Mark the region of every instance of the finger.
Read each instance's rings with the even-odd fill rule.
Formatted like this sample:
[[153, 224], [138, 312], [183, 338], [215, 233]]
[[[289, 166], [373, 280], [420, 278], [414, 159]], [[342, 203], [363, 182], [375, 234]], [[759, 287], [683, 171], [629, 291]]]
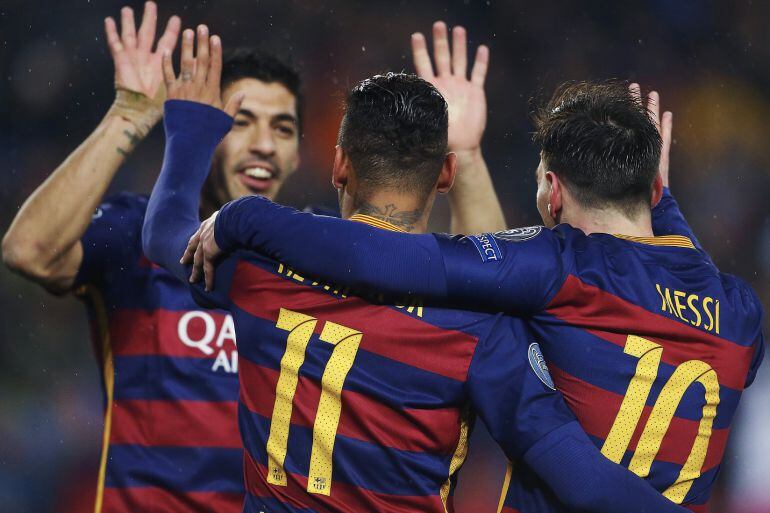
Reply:
[[204, 259], [203, 248], [203, 244], [199, 244], [195, 251], [193, 259], [193, 268], [190, 279], [190, 283], [196, 283], [201, 280], [202, 270], [202, 264]]
[[651, 91], [647, 97], [647, 104], [646, 106], [651, 120], [655, 123], [656, 127], [660, 130], [660, 109], [659, 111], [660, 101], [659, 94], [655, 91]]
[[427, 44], [424, 35], [421, 33], [414, 33], [411, 37], [412, 54], [414, 66], [418, 76], [426, 80], [434, 79], [434, 75], [429, 53], [427, 49]]
[[194, 39], [194, 32], [190, 29], [185, 29], [183, 33], [182, 42], [180, 73], [180, 79], [184, 82], [191, 81], [194, 75], [195, 65], [193, 54]]
[[161, 52], [165, 49], [172, 53], [177, 43], [181, 26], [181, 19], [177, 16], [172, 16], [168, 21], [164, 32], [157, 44], [156, 50]]
[[668, 111], [663, 113], [661, 121], [661, 134], [662, 144], [659, 170], [665, 187], [669, 186], [670, 151], [672, 142], [673, 114]]
[[163, 77], [167, 92], [173, 86], [176, 79], [171, 57], [171, 53], [167, 50], [163, 50], [162, 59], [162, 67]]
[[197, 29], [197, 51], [194, 80], [199, 83], [205, 83], [209, 67], [209, 36], [208, 27], [205, 25], [199, 25]]
[[633, 98], [637, 101], [641, 102], [641, 92], [640, 85], [637, 83], [631, 83], [629, 86], [629, 90], [632, 97]]
[[136, 44], [136, 33], [134, 15], [133, 10], [129, 7], [123, 7], [121, 10], [121, 32], [123, 45], [127, 48], [135, 48]]
[[434, 55], [436, 66], [437, 75], [442, 76], [451, 74], [450, 53], [446, 23], [439, 21], [434, 23], [433, 28], [433, 37]]
[[157, 5], [151, 1], [145, 3], [142, 20], [138, 33], [138, 48], [143, 51], [151, 52], [154, 39], [155, 38], [157, 22]]
[[234, 118], [240, 108], [246, 93], [240, 92], [234, 94], [228, 99], [227, 103], [224, 108], [224, 112], [230, 116]]
[[214, 286], [214, 280], [215, 272], [213, 263], [207, 258], [206, 258], [203, 265], [204, 277], [207, 292], [213, 290]]
[[465, 28], [460, 26], [457, 26], [452, 29], [452, 70], [454, 74], [465, 78], [467, 70], [467, 36]]
[[124, 49], [122, 42], [118, 33], [115, 21], [112, 17], [107, 17], [105, 20], [105, 33], [109, 49], [113, 58], [114, 59], [118, 53]]
[[193, 258], [195, 250], [199, 244], [200, 236], [200, 227], [190, 238], [187, 246], [180, 261], [180, 263], [187, 265], [192, 263]]
[[209, 68], [207, 76], [207, 81], [209, 85], [219, 91], [220, 85], [222, 65], [222, 46], [220, 37], [217, 34], [210, 37], [210, 59]]
[[471, 74], [471, 82], [476, 85], [483, 87], [487, 73], [490, 56], [489, 48], [485, 45], [480, 45], [477, 50]]

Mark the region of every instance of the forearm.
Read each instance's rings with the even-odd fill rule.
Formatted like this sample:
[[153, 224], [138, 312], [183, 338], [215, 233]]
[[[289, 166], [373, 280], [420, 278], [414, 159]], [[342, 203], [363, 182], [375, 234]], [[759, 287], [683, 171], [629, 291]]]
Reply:
[[230, 128], [232, 119], [221, 111], [212, 107], [187, 101], [168, 101], [166, 105], [166, 144], [163, 165], [149, 201], [142, 234], [143, 248], [148, 258], [170, 271], [182, 281], [186, 281], [190, 270], [179, 262], [189, 239], [199, 225], [199, 212], [200, 192], [210, 169], [214, 149]]
[[[75, 274], [77, 270], [77, 257], [73, 269], [66, 269], [74, 253], [78, 253], [76, 246], [89, 224], [92, 216], [117, 171], [127, 156], [141, 139], [140, 131], [132, 121], [111, 109], [93, 132], [38, 188], [23, 204], [3, 240], [3, 258], [9, 266], [34, 278], [45, 280], [53, 278], [58, 274]], [[63, 267], [58, 273], [55, 267]]]
[[443, 263], [436, 239], [433, 235], [404, 235], [382, 230], [360, 223], [306, 213], [278, 205], [260, 197], [249, 196], [224, 205], [216, 219], [215, 235], [218, 246], [225, 252], [240, 248], [258, 251], [319, 279], [368, 291], [399, 295], [409, 293], [422, 296], [442, 297], [447, 293]]
[[495, 191], [487, 166], [480, 149], [475, 150], [457, 152], [457, 172], [454, 185], [449, 194], [449, 199], [451, 210], [451, 220], [450, 229], [451, 233], [464, 234], [469, 234], [500, 231], [506, 229], [506, 224], [500, 203]]
[[557, 496], [569, 509], [597, 513], [687, 513], [685, 509], [670, 501], [635, 474], [605, 458], [591, 442], [576, 421], [554, 431], [535, 444], [524, 456], [525, 463], [554, 491]]

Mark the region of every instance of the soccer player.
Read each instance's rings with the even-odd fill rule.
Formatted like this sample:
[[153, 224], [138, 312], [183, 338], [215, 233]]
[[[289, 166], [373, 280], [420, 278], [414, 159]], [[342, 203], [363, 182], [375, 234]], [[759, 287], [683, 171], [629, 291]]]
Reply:
[[[375, 304], [298, 274], [278, 262], [244, 251], [219, 264], [217, 286], [211, 293], [192, 288], [201, 303], [231, 310], [239, 338], [241, 387], [239, 421], [246, 452], [246, 511], [422, 511], [452, 511], [451, 491], [464, 457], [474, 407], [510, 458], [525, 460], [570, 508], [596, 512], [681, 511], [636, 476], [603, 458], [579, 427], [554, 388], [537, 346], [521, 322], [504, 316], [451, 310], [427, 303]], [[430, 84], [409, 74], [389, 74], [365, 80], [349, 93], [332, 175], [344, 217], [385, 230], [423, 232], [437, 192], [447, 192], [455, 175], [455, 155], [447, 152], [447, 108], [444, 99]], [[167, 142], [163, 168], [149, 203], [143, 231], [145, 253], [184, 281], [189, 271], [178, 259], [198, 224], [198, 197], [216, 144], [230, 129], [240, 98], [231, 98], [222, 111], [219, 89], [222, 41], [199, 30], [197, 54], [194, 58], [192, 40], [183, 39], [180, 78], [175, 78], [168, 54], [163, 63], [169, 97], [165, 119]], [[366, 213], [385, 211], [398, 225]]]
[[[665, 496], [696, 511], [705, 511], [741, 392], [751, 383], [763, 356], [762, 308], [754, 292], [742, 280], [720, 272], [698, 244], [657, 172], [662, 140], [641, 101], [618, 83], [579, 83], [562, 86], [538, 115], [534, 140], [540, 147], [537, 205], [546, 227], [533, 227], [468, 237], [433, 235], [404, 236], [345, 221], [300, 214], [264, 200], [241, 200], [222, 208], [201, 247], [211, 259], [219, 251], [242, 247], [261, 250], [302, 272], [343, 285], [389, 293], [405, 293], [471, 307], [524, 315], [541, 344], [557, 385], [590, 436], [605, 456], [644, 477]], [[311, 259], [296, 241], [313, 248]]]
[[[101, 368], [105, 400], [105, 425], [95, 512], [143, 511], [158, 507], [166, 511], [239, 511], [243, 500], [242, 451], [235, 427], [237, 404], [237, 351], [231, 316], [222, 311], [203, 311], [192, 301], [186, 288], [143, 256], [140, 239], [147, 197], [126, 192], [102, 199], [120, 166], [160, 119], [165, 91], [162, 78], [161, 51], [172, 51], [178, 38], [181, 20], [173, 15], [153, 52], [157, 19], [157, 5], [148, 1], [137, 32], [132, 8], [121, 10], [121, 31], [112, 18], [105, 19], [105, 32], [115, 67], [116, 101], [97, 128], [26, 201], [3, 240], [4, 263], [57, 295], [73, 291], [86, 304]], [[243, 49], [228, 53], [223, 64], [222, 93], [225, 100], [240, 92], [246, 94], [231, 131], [217, 148], [209, 179], [202, 192], [201, 214], [205, 217], [228, 200], [256, 193], [272, 199], [299, 164], [299, 135], [301, 112], [300, 76], [286, 64], [271, 55]], [[488, 60], [488, 49], [480, 48], [470, 81], [462, 74], [441, 74], [442, 86], [452, 95], [453, 135], [452, 143], [468, 157], [460, 174], [474, 189], [466, 194], [457, 186], [451, 198], [454, 229], [483, 230], [502, 226], [502, 214], [478, 149], [484, 127], [467, 120], [484, 101], [483, 82]], [[474, 203], [484, 204], [487, 217], [479, 219], [468, 215]], [[456, 29], [454, 42], [465, 50], [465, 31]], [[437, 40], [437, 49], [447, 42], [446, 28]]]

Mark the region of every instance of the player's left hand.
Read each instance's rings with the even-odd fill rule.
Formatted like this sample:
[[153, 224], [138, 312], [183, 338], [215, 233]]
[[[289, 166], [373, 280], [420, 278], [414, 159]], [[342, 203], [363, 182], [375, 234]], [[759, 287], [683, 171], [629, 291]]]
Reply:
[[183, 264], [192, 264], [193, 268], [189, 280], [190, 283], [197, 283], [203, 275], [206, 291], [212, 291], [214, 286], [215, 263], [222, 253], [215, 239], [215, 223], [218, 211], [203, 221], [198, 229], [188, 241], [188, 245], [180, 261]]
[[222, 107], [220, 86], [222, 63], [222, 49], [221, 40], [218, 35], [209, 36], [209, 31], [207, 25], [198, 25], [197, 30], [197, 55], [194, 54], [194, 44], [195, 33], [190, 29], [186, 29], [183, 33], [180, 64], [180, 75], [176, 77], [172, 65], [170, 51], [164, 50], [163, 56], [163, 73], [168, 99], [188, 100], [212, 106], [221, 109], [230, 116], [234, 116], [240, 107], [244, 97], [242, 93], [234, 94], [228, 101], [227, 106]]
[[436, 21], [433, 26], [435, 74], [427, 47], [425, 36], [421, 33], [414, 33], [411, 38], [413, 61], [418, 76], [434, 85], [444, 97], [448, 105], [449, 124], [448, 145], [450, 151], [461, 152], [478, 150], [486, 126], [487, 108], [484, 84], [489, 62], [489, 48], [483, 44], [478, 47], [470, 78], [467, 78], [467, 39], [466, 30], [460, 26], [452, 28], [452, 47], [450, 51], [447, 25], [442, 21]]

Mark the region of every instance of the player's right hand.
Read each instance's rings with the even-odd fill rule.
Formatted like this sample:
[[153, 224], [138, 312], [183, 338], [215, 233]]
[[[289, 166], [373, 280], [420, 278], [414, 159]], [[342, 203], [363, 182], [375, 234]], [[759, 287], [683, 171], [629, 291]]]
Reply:
[[153, 48], [157, 23], [157, 5], [149, 0], [145, 5], [141, 24], [137, 34], [133, 9], [124, 6], [121, 10], [121, 33], [118, 32], [115, 20], [111, 17], [105, 18], [105, 31], [108, 44], [115, 68], [115, 89], [122, 89], [142, 94], [151, 100], [158, 97], [161, 105], [163, 100], [163, 78], [161, 64], [163, 51], [173, 52], [178, 38], [181, 22], [179, 16], [173, 16], [168, 20], [165, 31], [158, 41], [155, 52]]
[[244, 97], [243, 93], [238, 93], [231, 96], [226, 106], [222, 107], [220, 87], [222, 63], [222, 49], [221, 40], [218, 35], [209, 36], [209, 31], [207, 25], [198, 25], [197, 30], [197, 53], [194, 52], [195, 34], [192, 29], [187, 29], [183, 32], [180, 62], [180, 74], [176, 78], [171, 60], [171, 53], [164, 50], [162, 65], [165, 84], [167, 91], [168, 99], [187, 100], [209, 105], [222, 110], [230, 116], [234, 116], [240, 107]]
[[[658, 91], [650, 91], [647, 96], [646, 101], [646, 107], [650, 118], [658, 129], [662, 142], [661, 153], [659, 165], [659, 172], [664, 187], [669, 187], [669, 174], [670, 152], [672, 141], [673, 113], [669, 111], [664, 111], [661, 117], [660, 112], [660, 97]], [[631, 83], [629, 86], [630, 91], [633, 96], [641, 101], [641, 92], [639, 83]]]
[[204, 221], [188, 241], [188, 245], [180, 261], [184, 265], [192, 264], [192, 268], [191, 275], [189, 279], [190, 283], [197, 283], [203, 277], [205, 281], [205, 289], [209, 291], [213, 290], [215, 273], [214, 267], [222, 252], [215, 240], [215, 226], [218, 210]]

